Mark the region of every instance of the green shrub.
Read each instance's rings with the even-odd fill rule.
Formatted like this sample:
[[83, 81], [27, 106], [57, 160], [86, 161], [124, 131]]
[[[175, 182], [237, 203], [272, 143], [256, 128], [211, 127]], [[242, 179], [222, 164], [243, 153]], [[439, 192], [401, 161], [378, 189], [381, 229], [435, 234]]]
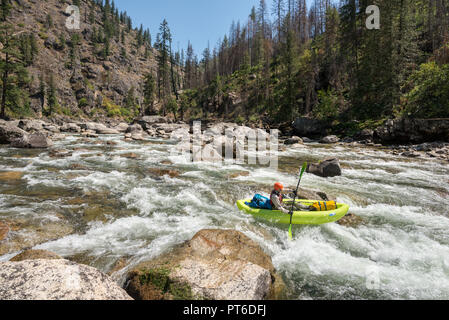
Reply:
[[313, 112], [314, 116], [319, 119], [324, 120], [335, 118], [338, 114], [339, 110], [338, 106], [338, 102], [339, 98], [332, 89], [326, 91], [322, 90], [318, 91], [318, 104], [314, 107]]
[[88, 105], [88, 102], [86, 98], [81, 98], [78, 103], [79, 107], [82, 108]]
[[449, 64], [440, 66], [434, 62], [430, 62], [421, 65], [419, 69], [412, 74], [408, 80], [406, 87], [409, 91], [401, 98], [401, 105], [395, 109], [397, 115], [413, 118], [426, 118], [449, 117]]

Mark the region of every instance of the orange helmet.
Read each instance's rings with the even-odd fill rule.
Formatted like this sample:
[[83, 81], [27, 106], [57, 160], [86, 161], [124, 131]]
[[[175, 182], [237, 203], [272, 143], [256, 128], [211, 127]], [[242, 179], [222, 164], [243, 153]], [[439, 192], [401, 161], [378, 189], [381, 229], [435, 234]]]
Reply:
[[278, 182], [279, 183], [275, 183], [274, 188], [274, 189], [278, 191], [282, 191], [284, 188], [282, 184]]

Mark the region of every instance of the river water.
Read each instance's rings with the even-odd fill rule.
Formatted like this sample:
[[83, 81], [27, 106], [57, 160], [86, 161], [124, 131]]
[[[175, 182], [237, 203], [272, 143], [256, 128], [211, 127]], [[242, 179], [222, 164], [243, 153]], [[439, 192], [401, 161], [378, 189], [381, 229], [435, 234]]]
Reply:
[[[97, 139], [83, 139], [77, 136], [70, 136], [56, 143], [55, 148], [71, 150], [72, 155], [53, 159], [48, 152], [0, 148], [0, 172], [21, 172], [21, 178], [12, 181], [0, 180], [0, 218], [36, 227], [34, 233], [53, 231], [56, 236], [49, 235], [47, 241], [34, 247], [51, 251], [76, 261], [94, 266], [105, 272], [110, 271], [119, 259], [127, 259], [131, 266], [141, 261], [150, 259], [189, 239], [198, 231], [205, 228], [227, 228], [239, 230], [260, 244], [273, 259], [273, 263], [287, 285], [289, 299], [449, 299], [449, 216], [447, 204], [449, 199], [449, 167], [447, 163], [428, 159], [409, 159], [395, 156], [381, 150], [340, 145], [330, 146], [314, 144], [279, 152], [280, 171], [256, 165], [192, 163], [170, 154], [173, 146], [169, 141], [126, 142], [115, 136], [103, 136]], [[351, 206], [350, 212], [363, 218], [364, 223], [356, 227], [346, 227], [335, 223], [318, 226], [294, 226], [294, 241], [288, 241], [287, 227], [256, 219], [236, 209], [235, 200], [252, 197], [256, 192], [267, 191], [277, 180], [291, 186], [296, 185], [296, 173], [304, 161], [317, 161], [331, 156], [339, 158], [343, 169], [343, 176], [326, 179], [306, 174], [301, 186], [336, 195], [338, 200]], [[180, 173], [159, 177], [151, 168], [171, 169]], [[33, 232], [18, 229], [11, 232], [10, 236], [33, 237]], [[6, 261], [18, 252], [11, 251], [0, 257], [0, 261]], [[54, 225], [64, 226], [65, 234], [56, 233]], [[106, 141], [116, 141], [117, 145], [106, 145]], [[137, 158], [123, 157], [132, 152]]]

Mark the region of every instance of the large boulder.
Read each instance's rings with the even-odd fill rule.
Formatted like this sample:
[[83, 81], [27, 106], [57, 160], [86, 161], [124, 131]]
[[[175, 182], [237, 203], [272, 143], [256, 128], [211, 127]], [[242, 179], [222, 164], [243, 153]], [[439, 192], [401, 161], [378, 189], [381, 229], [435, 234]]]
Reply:
[[81, 127], [74, 123], [65, 123], [60, 129], [61, 132], [67, 132], [76, 133], [80, 133], [81, 131]]
[[307, 168], [307, 173], [309, 173], [322, 177], [330, 177], [341, 176], [342, 173], [340, 164], [338, 159], [334, 158], [335, 159], [329, 159], [322, 161], [317, 164], [309, 164]]
[[5, 240], [8, 236], [10, 230], [8, 225], [5, 223], [0, 221], [0, 241], [1, 241]]
[[122, 123], [118, 124], [118, 125], [114, 127], [114, 129], [120, 132], [121, 133], [122, 133], [126, 132], [129, 126], [127, 123]]
[[19, 128], [11, 123], [6, 122], [4, 123], [0, 123], [0, 144], [8, 144], [12, 142], [13, 140], [21, 138], [27, 134], [27, 132]]
[[326, 123], [316, 119], [304, 117], [300, 118], [297, 118], [293, 124], [293, 128], [295, 133], [300, 136], [306, 136], [323, 135], [325, 132], [326, 127]]
[[334, 144], [340, 141], [340, 140], [337, 136], [333, 135], [332, 135], [324, 137], [320, 141], [320, 143], [325, 144]]
[[373, 136], [375, 142], [386, 144], [418, 143], [437, 141], [449, 141], [449, 118], [442, 119], [399, 119], [386, 121], [384, 125], [375, 130]]
[[145, 116], [140, 119], [136, 120], [136, 123], [140, 125], [143, 129], [148, 130], [154, 125], [157, 124], [166, 124], [170, 122], [168, 118], [160, 116]]
[[20, 138], [15, 139], [11, 142], [11, 146], [17, 148], [46, 148], [50, 147], [54, 144], [53, 143], [47, 136], [42, 133], [35, 133], [31, 134], [27, 134], [23, 136]]
[[28, 132], [38, 132], [44, 130], [44, 125], [43, 121], [37, 120], [21, 120], [18, 125], [18, 127]]
[[92, 267], [75, 263], [67, 260], [61, 259], [47, 260], [49, 259], [40, 259], [38, 260], [28, 260], [17, 262], [6, 262], [0, 263], [0, 300], [131, 300], [131, 297], [108, 276]]
[[131, 134], [138, 133], [142, 133], [143, 131], [143, 129], [141, 125], [137, 124], [135, 124], [128, 126], [128, 127], [126, 131], [126, 133], [133, 133]]
[[294, 136], [285, 140], [284, 144], [287, 145], [301, 144], [303, 143], [303, 139], [299, 138], [301, 137]]
[[128, 273], [125, 290], [136, 299], [152, 300], [173, 299], [195, 299], [232, 300], [240, 299], [249, 300], [257, 300], [271, 298], [275, 298], [283, 286], [283, 282], [275, 272], [271, 259], [256, 243], [238, 231], [232, 230], [201, 230], [189, 241], [157, 259], [139, 264]]

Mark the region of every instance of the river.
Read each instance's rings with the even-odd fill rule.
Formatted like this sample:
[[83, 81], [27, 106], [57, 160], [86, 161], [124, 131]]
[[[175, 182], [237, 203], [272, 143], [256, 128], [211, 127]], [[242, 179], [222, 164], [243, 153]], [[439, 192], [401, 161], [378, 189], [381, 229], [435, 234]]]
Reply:
[[[33, 248], [48, 250], [79, 262], [89, 264], [107, 273], [121, 257], [127, 259], [131, 265], [150, 259], [189, 239], [198, 231], [205, 228], [227, 228], [239, 230], [260, 244], [273, 259], [273, 263], [286, 282], [289, 299], [449, 299], [449, 212], [447, 205], [449, 198], [449, 167], [447, 163], [428, 159], [407, 159], [373, 148], [361, 148], [342, 145], [331, 146], [312, 144], [279, 152], [280, 171], [256, 165], [191, 163], [170, 154], [173, 146], [169, 141], [126, 142], [115, 136], [102, 136], [97, 139], [86, 139], [73, 135], [55, 143], [55, 148], [68, 150], [72, 153], [60, 158], [50, 157], [49, 151], [25, 150], [0, 147], [0, 172], [16, 172], [21, 175], [13, 181], [0, 180], [0, 220], [21, 221], [23, 228], [11, 231], [11, 238], [25, 239], [48, 233], [47, 239]], [[296, 174], [303, 161], [317, 161], [331, 156], [339, 158], [343, 171], [343, 176], [328, 179], [306, 174], [301, 182], [304, 187], [336, 195], [339, 201], [351, 205], [350, 212], [361, 217], [365, 223], [356, 227], [346, 227], [335, 223], [318, 226], [294, 226], [294, 241], [288, 241], [286, 226], [255, 219], [237, 209], [235, 201], [242, 198], [250, 198], [257, 192], [268, 189], [276, 180], [291, 186], [296, 184]], [[159, 177], [151, 168], [169, 169], [180, 173]], [[6, 261], [18, 252], [9, 252], [0, 257], [0, 261]], [[107, 145], [106, 141], [115, 141], [117, 145]], [[58, 225], [66, 231], [58, 233]]]

